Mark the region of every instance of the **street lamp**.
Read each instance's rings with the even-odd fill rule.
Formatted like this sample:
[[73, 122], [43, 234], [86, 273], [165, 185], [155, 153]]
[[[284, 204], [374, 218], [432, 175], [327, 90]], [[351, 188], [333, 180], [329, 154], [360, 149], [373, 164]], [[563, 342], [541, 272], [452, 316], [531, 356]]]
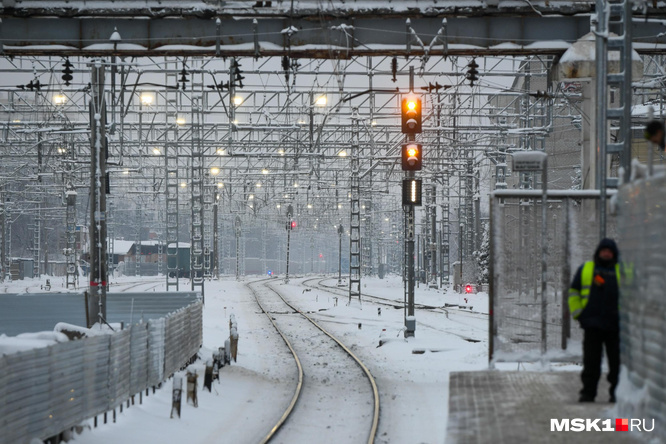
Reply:
[[236, 96], [233, 98], [233, 102], [235, 106], [240, 106], [243, 102], [244, 100], [242, 96]]
[[211, 175], [216, 176], [220, 173], [220, 168], [216, 167], [212, 167], [210, 170]]
[[318, 97], [315, 102], [316, 105], [321, 107], [326, 106], [327, 102], [327, 97], [326, 95], [322, 95]]
[[153, 93], [146, 92], [142, 92], [140, 96], [140, 99], [141, 105], [146, 106], [151, 106], [155, 101], [155, 97]]
[[53, 103], [58, 106], [61, 106], [65, 104], [67, 100], [66, 96], [62, 94], [57, 94], [53, 96]]

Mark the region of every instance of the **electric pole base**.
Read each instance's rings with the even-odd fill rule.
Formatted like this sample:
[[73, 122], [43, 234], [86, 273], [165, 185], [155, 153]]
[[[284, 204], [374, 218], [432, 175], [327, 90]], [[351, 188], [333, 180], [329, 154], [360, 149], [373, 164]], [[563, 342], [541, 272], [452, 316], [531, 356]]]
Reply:
[[409, 316], [405, 317], [405, 325], [404, 336], [405, 338], [414, 337], [415, 335], [415, 326], [416, 322], [414, 316]]

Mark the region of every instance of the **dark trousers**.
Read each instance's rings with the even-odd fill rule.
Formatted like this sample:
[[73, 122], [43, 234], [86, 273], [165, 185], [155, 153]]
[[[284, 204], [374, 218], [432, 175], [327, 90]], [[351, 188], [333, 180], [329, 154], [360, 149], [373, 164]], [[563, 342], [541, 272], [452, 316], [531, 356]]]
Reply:
[[580, 393], [594, 398], [596, 398], [598, 382], [601, 375], [602, 352], [605, 343], [606, 353], [608, 359], [609, 371], [607, 379], [610, 384], [610, 394], [613, 398], [618, 381], [620, 362], [619, 331], [610, 331], [591, 328], [584, 329], [583, 354], [583, 371], [581, 377], [583, 384], [583, 388]]

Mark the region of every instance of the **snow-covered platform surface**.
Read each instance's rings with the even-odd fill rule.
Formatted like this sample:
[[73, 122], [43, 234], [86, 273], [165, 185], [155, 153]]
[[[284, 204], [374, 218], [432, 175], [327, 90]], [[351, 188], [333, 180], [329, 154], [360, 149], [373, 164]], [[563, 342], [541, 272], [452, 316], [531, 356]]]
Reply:
[[608, 385], [603, 374], [599, 385], [596, 403], [577, 403], [578, 394], [581, 384], [578, 372], [484, 371], [469, 372], [453, 372], [450, 376], [449, 399], [449, 415], [447, 435], [447, 443], [573, 443], [627, 443], [640, 442], [637, 437], [629, 433], [577, 432], [551, 432], [551, 419], [569, 419], [578, 418], [601, 419], [597, 424], [602, 429], [601, 421], [609, 419], [613, 428], [617, 417], [613, 404], [608, 403]]

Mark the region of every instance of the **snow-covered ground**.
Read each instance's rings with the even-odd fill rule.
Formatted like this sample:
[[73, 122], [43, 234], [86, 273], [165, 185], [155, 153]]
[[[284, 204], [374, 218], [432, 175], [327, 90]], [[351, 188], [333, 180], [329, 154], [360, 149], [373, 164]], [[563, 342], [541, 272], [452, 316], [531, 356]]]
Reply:
[[[328, 291], [311, 287], [321, 282], [334, 286], [337, 280], [312, 277], [292, 279], [288, 286], [275, 278], [268, 283], [297, 307], [311, 316], [346, 345], [364, 362], [376, 379], [380, 396], [380, 419], [376, 442], [397, 443], [437, 443], [445, 441], [448, 409], [448, 378], [451, 371], [487, 369], [487, 295], [482, 293], [464, 296], [450, 291], [439, 291], [422, 286], [416, 290], [416, 302], [439, 307], [449, 304], [471, 305], [474, 310], [453, 308], [433, 310], [416, 309], [416, 338], [403, 338], [403, 309], [365, 299], [347, 304], [346, 288]], [[172, 381], [168, 381], [156, 392], [117, 416], [118, 421], [84, 431], [74, 442], [87, 444], [132, 442], [157, 443], [257, 443], [277, 421], [290, 401], [297, 382], [296, 366], [289, 351], [265, 314], [261, 312], [252, 294], [245, 284], [261, 278], [248, 277], [244, 283], [228, 278], [206, 284], [202, 357], [208, 360], [229, 335], [229, 316], [233, 313], [237, 320], [240, 337], [237, 362], [224, 368], [211, 393], [202, 390], [204, 361], [191, 365], [199, 374], [199, 408], [183, 404], [181, 419], [169, 419]], [[336, 426], [336, 411], [344, 404], [345, 390], [352, 386], [339, 382], [345, 378], [331, 378], [341, 387], [328, 393], [341, 397], [330, 401], [333, 409], [316, 424], [303, 425], [297, 443], [324, 442], [322, 431]], [[363, 293], [402, 302], [403, 286], [399, 276], [385, 279], [363, 278]], [[295, 347], [310, 338], [297, 333], [302, 323], [288, 320], [296, 314], [273, 314], [278, 326], [282, 325]], [[139, 291], [162, 285], [156, 278], [127, 277], [119, 280], [116, 290]], [[367, 404], [356, 402], [347, 404], [352, 417], [369, 416], [372, 410], [372, 399], [368, 397]], [[19, 284], [30, 291], [40, 284], [24, 282]], [[356, 436], [349, 442], [364, 442], [366, 436]], [[349, 360], [350, 372], [355, 364]], [[262, 282], [253, 286], [261, 289]]]

